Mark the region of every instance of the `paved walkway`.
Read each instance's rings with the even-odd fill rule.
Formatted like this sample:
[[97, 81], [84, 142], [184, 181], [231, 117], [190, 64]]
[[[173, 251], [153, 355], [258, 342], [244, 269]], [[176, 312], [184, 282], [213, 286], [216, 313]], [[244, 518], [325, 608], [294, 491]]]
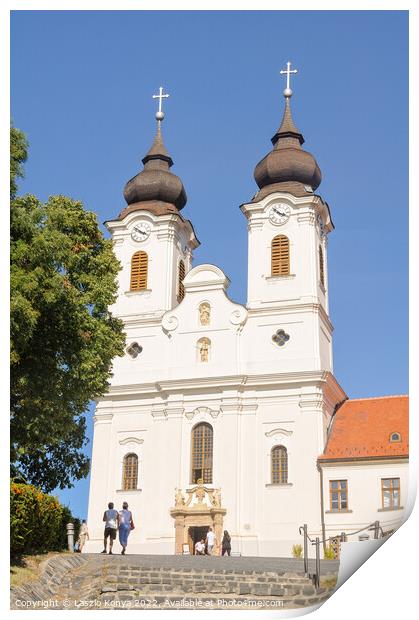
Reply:
[[[124, 556], [117, 554], [111, 555], [112, 561], [127, 563], [141, 567], [154, 568], [165, 567], [179, 570], [204, 568], [208, 570], [217, 570], [231, 568], [234, 572], [243, 571], [266, 571], [283, 572], [304, 573], [303, 559], [295, 558], [259, 557], [237, 556], [201, 556], [179, 555], [160, 555], [128, 554]], [[321, 560], [321, 574], [337, 573], [339, 568], [339, 560]], [[315, 559], [309, 559], [309, 572], [315, 572]], [[104, 554], [82, 554], [91, 557], [104, 557]]]

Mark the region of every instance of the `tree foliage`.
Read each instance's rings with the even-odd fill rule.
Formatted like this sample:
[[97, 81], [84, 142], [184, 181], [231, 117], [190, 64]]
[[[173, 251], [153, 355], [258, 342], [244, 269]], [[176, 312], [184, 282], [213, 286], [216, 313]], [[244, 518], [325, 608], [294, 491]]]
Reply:
[[21, 472], [28, 481], [48, 492], [57, 487], [72, 487], [72, 480], [87, 476], [89, 463], [83, 449], [86, 444], [86, 420], [84, 414], [90, 402], [107, 391], [113, 357], [122, 355], [125, 340], [122, 322], [111, 315], [107, 307], [115, 301], [117, 289], [116, 277], [120, 266], [113, 253], [111, 241], [104, 238], [99, 228], [95, 214], [85, 211], [81, 203], [64, 196], [52, 196], [44, 205], [33, 195], [13, 198], [11, 202], [11, 453], [12, 475]]
[[15, 198], [17, 191], [17, 178], [19, 177], [23, 178], [23, 168], [22, 164], [26, 161], [28, 145], [25, 135], [18, 129], [12, 126], [10, 132], [10, 194], [11, 198]]

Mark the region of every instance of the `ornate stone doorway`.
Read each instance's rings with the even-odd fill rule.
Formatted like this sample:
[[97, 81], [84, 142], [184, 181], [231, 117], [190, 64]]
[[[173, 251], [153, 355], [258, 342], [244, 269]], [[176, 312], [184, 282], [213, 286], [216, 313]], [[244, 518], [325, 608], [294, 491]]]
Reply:
[[209, 527], [213, 529], [216, 539], [214, 554], [220, 554], [223, 529], [223, 520], [227, 510], [221, 506], [221, 496], [220, 489], [213, 489], [206, 487], [202, 483], [190, 488], [185, 491], [186, 499], [180, 488], [176, 490], [175, 503], [175, 507], [170, 509], [170, 513], [175, 521], [175, 554], [183, 554], [185, 545], [189, 548], [189, 552], [193, 553], [191, 546], [194, 539], [193, 532], [203, 531]]

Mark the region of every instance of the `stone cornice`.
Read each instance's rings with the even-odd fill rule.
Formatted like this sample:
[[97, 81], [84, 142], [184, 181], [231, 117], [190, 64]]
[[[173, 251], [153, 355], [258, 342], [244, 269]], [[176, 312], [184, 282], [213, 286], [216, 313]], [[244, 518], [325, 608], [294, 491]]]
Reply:
[[[113, 399], [117, 397], [126, 397], [136, 395], [152, 394], [162, 396], [166, 393], [171, 393], [175, 391], [186, 392], [191, 392], [202, 389], [215, 389], [220, 391], [224, 388], [235, 388], [242, 392], [247, 388], [252, 388], [256, 386], [273, 387], [288, 387], [305, 385], [330, 383], [332, 375], [325, 370], [311, 371], [246, 375], [228, 375], [209, 377], [200, 377], [168, 380], [156, 382], [128, 384], [117, 386], [111, 386], [108, 394], [101, 398], [102, 402], [107, 399]], [[337, 382], [333, 379], [337, 387]]]
[[322, 304], [318, 303], [309, 303], [304, 302], [300, 303], [295, 303], [291, 304], [287, 303], [281, 304], [276, 304], [275, 306], [253, 307], [248, 308], [248, 313], [249, 319], [253, 317], [270, 316], [277, 316], [281, 314], [285, 314], [291, 312], [295, 314], [298, 313], [304, 313], [310, 311], [319, 314], [328, 329], [332, 333], [334, 329], [329, 317], [326, 312]]
[[174, 228], [178, 230], [182, 230], [186, 233], [190, 246], [194, 249], [199, 246], [199, 241], [196, 236], [192, 225], [190, 221], [185, 219], [179, 214], [174, 214], [156, 215], [149, 211], [144, 209], [131, 212], [126, 215], [123, 220], [109, 220], [104, 223], [107, 228], [113, 235], [120, 236], [129, 235], [129, 228], [136, 220], [143, 219], [147, 220], [160, 230]]

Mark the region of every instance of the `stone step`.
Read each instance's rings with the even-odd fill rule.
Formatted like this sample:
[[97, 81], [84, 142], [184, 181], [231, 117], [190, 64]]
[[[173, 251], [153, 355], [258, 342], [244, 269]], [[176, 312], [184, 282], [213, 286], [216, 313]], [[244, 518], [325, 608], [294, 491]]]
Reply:
[[144, 579], [142, 578], [153, 579], [173, 578], [192, 579], [205, 579], [212, 580], [225, 579], [227, 580], [248, 579], [260, 581], [289, 583], [302, 584], [307, 581], [307, 577], [300, 575], [284, 575], [280, 573], [248, 571], [231, 571], [223, 572], [219, 571], [191, 570], [179, 570], [161, 569], [160, 571], [153, 569], [131, 569], [128, 567], [121, 569], [118, 568], [112, 573], [122, 578], [129, 576], [133, 578]]
[[230, 581], [220, 580], [216, 581], [171, 579], [143, 578], [139, 580], [132, 578], [123, 581], [108, 577], [102, 583], [100, 589], [101, 593], [124, 591], [135, 591], [142, 594], [161, 593], [176, 591], [186, 594], [216, 593], [226, 594], [285, 597], [294, 596], [311, 596], [317, 593], [309, 579], [303, 584], [298, 585], [252, 581]]

